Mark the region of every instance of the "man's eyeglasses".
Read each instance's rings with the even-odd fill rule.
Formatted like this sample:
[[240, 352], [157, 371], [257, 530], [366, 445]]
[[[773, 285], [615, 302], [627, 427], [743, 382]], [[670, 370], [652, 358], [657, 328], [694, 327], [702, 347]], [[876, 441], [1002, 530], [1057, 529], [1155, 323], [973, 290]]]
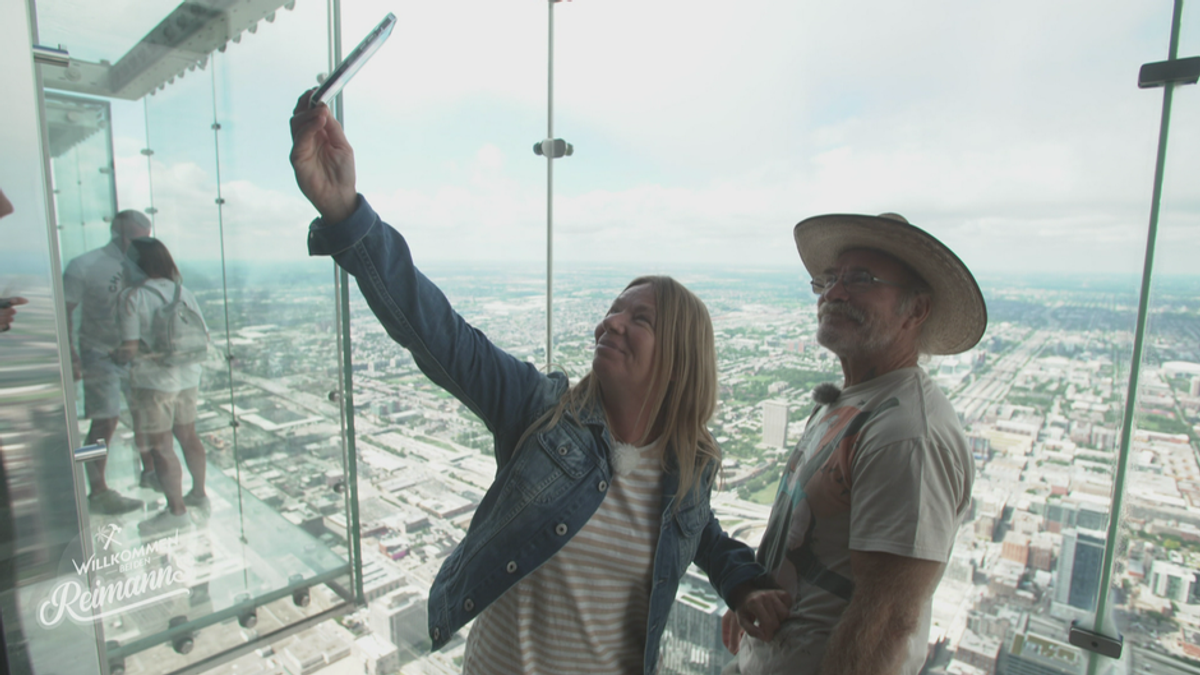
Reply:
[[875, 285], [879, 284], [903, 288], [905, 285], [878, 278], [864, 270], [854, 270], [841, 275], [830, 273], [816, 276], [811, 281], [811, 286], [814, 294], [821, 295], [833, 287], [839, 280], [848, 293], [857, 293], [871, 289]]

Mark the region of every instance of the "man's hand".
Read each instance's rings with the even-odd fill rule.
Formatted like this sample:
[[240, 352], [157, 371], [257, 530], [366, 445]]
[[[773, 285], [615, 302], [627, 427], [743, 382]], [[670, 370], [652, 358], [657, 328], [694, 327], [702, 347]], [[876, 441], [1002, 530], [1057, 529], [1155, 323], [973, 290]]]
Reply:
[[323, 219], [330, 223], [340, 222], [352, 215], [357, 205], [356, 177], [353, 150], [338, 123], [324, 103], [312, 108], [310, 101], [311, 89], [300, 96], [290, 122], [293, 144], [290, 156], [298, 185], [306, 197], [320, 213]]
[[1, 189], [0, 192], [0, 218], [2, 218], [14, 212], [14, 208], [12, 204], [5, 195]]
[[[749, 591], [735, 609], [736, 621], [744, 633], [763, 641], [770, 641], [779, 627], [790, 615], [791, 597], [787, 592], [779, 589], [763, 589]], [[723, 640], [725, 631], [723, 621]]]
[[28, 300], [22, 297], [1, 298], [5, 304], [4, 309], [0, 309], [0, 332], [8, 331], [11, 327], [11, 325], [17, 312], [15, 306], [27, 304]]
[[138, 355], [139, 349], [139, 345], [138, 340], [127, 340], [111, 353], [112, 360], [119, 365], [123, 365], [132, 361]]

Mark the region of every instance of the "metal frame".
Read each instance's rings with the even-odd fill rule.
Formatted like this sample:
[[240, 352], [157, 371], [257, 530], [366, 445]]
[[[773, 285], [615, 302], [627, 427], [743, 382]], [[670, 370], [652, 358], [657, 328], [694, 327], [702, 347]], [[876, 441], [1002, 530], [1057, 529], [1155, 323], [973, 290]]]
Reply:
[[[1119, 534], [1127, 473], [1138, 398], [1138, 386], [1148, 318], [1155, 252], [1172, 101], [1175, 82], [1165, 81], [1155, 173], [1133, 350], [1121, 432], [1112, 503], [1097, 596], [1096, 612], [1090, 636], [1107, 638], [1106, 621], [1114, 555]], [[1168, 62], [1177, 61], [1183, 0], [1175, 0], [1170, 37]], [[1093, 653], [1088, 666], [1089, 675], [1096, 675], [1100, 664], [1095, 654], [1112, 655], [1107, 646], [1097, 643], [1094, 648], [1090, 642], [1078, 645]]]

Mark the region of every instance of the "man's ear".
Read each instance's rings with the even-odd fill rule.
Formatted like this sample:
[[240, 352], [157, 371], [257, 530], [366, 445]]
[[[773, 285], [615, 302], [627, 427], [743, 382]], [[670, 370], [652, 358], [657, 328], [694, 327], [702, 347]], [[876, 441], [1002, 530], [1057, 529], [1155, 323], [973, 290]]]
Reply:
[[919, 327], [927, 320], [931, 312], [932, 304], [932, 297], [924, 292], [916, 296], [911, 303], [907, 318], [905, 323], [907, 324], [911, 321], [913, 327]]

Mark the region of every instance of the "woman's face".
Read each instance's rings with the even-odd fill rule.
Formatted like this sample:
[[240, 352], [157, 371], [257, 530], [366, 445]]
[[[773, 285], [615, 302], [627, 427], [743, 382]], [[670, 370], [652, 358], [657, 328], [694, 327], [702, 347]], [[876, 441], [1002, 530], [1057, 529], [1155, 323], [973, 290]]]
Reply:
[[649, 284], [641, 284], [627, 289], [616, 299], [605, 317], [597, 326], [594, 332], [596, 340], [592, 368], [603, 390], [615, 395], [635, 395], [647, 393], [653, 374], [657, 310], [654, 288]]

